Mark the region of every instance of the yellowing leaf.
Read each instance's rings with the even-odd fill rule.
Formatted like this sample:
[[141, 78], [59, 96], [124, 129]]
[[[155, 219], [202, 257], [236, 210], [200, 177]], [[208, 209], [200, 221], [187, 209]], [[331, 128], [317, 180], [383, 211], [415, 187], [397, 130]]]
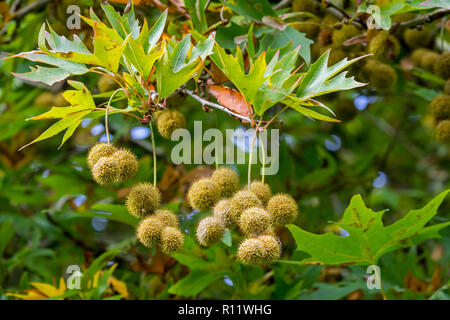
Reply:
[[129, 293], [126, 285], [125, 282], [119, 280], [111, 276], [111, 277], [108, 278], [108, 284], [110, 284], [116, 292], [118, 292], [123, 298], [128, 299], [129, 297]]

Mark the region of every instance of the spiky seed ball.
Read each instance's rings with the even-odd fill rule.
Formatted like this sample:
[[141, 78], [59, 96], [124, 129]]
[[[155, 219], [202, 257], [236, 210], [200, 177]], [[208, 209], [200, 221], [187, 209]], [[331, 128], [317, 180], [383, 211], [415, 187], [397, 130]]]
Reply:
[[159, 207], [160, 201], [160, 192], [156, 187], [149, 183], [139, 183], [133, 186], [130, 192], [126, 201], [126, 205], [129, 213], [138, 218], [142, 218], [148, 215], [153, 214], [155, 210]]
[[223, 236], [225, 231], [225, 227], [221, 220], [214, 216], [209, 216], [202, 219], [197, 226], [196, 235], [197, 240], [201, 246], [210, 246], [220, 241]]
[[446, 81], [444, 88], [444, 93], [448, 95], [450, 95], [450, 79]]
[[263, 262], [267, 264], [270, 264], [275, 262], [278, 261], [281, 255], [281, 245], [279, 241], [276, 237], [269, 235], [261, 235], [256, 239], [262, 242], [264, 251], [263, 258]]
[[411, 55], [411, 59], [413, 63], [414, 66], [419, 67], [421, 66], [422, 58], [426, 53], [430, 52], [432, 51], [424, 48], [418, 48], [413, 51]]
[[41, 92], [34, 100], [34, 105], [42, 107], [49, 107], [54, 105], [54, 99], [55, 97], [53, 93], [49, 92]]
[[105, 185], [112, 184], [116, 182], [120, 171], [118, 162], [114, 159], [110, 157], [101, 157], [95, 164], [92, 170], [93, 179], [100, 185]]
[[339, 48], [335, 48], [333, 49], [332, 49], [329, 56], [328, 65], [329, 66], [335, 65], [337, 63], [347, 57], [347, 53], [343, 50]]
[[248, 235], [255, 234], [259, 234], [263, 232], [268, 229], [270, 225], [272, 220], [270, 215], [267, 211], [262, 208], [257, 207], [253, 207], [245, 210], [242, 214], [239, 219], [238, 225], [240, 229], [244, 234]]
[[318, 7], [317, 3], [313, 0], [294, 0], [292, 4], [292, 10], [295, 12], [306, 12], [317, 13], [318, 11]]
[[54, 98], [54, 102], [53, 102], [56, 107], [63, 107], [68, 105], [69, 104], [65, 99], [62, 94], [56, 94]]
[[184, 115], [180, 111], [176, 110], [164, 110], [158, 115], [157, 122], [157, 129], [161, 136], [167, 139], [170, 139], [173, 132], [177, 129], [186, 127], [186, 121]]
[[229, 227], [232, 225], [232, 221], [230, 213], [230, 199], [224, 199], [222, 200], [221, 200], [215, 205], [213, 209], [213, 213], [214, 217], [216, 217], [220, 220], [221, 220], [225, 227]]
[[238, 258], [243, 264], [250, 265], [254, 265], [262, 262], [264, 257], [264, 247], [262, 242], [257, 239], [251, 238], [247, 239], [240, 243], [237, 253]]
[[117, 178], [117, 183], [123, 183], [131, 179], [137, 173], [139, 165], [136, 155], [130, 151], [126, 149], [118, 149], [111, 157], [118, 162], [120, 170], [118, 180]]
[[436, 75], [446, 80], [450, 78], [450, 51], [446, 51], [448, 52], [443, 53], [440, 57], [436, 62], [434, 66], [434, 71]]
[[286, 194], [277, 194], [270, 199], [268, 203], [267, 208], [272, 217], [274, 222], [280, 224], [286, 224], [294, 222], [297, 217], [298, 213], [298, 209], [297, 204], [294, 199], [290, 195]]
[[239, 178], [237, 173], [233, 169], [226, 167], [222, 167], [215, 170], [210, 178], [218, 185], [220, 196], [220, 198], [225, 198], [230, 197], [238, 190], [239, 186]]
[[443, 120], [450, 119], [450, 95], [444, 94], [439, 94], [431, 101], [429, 106], [431, 113], [437, 121]]
[[91, 147], [87, 155], [87, 164], [90, 170], [92, 170], [96, 162], [102, 157], [110, 157], [113, 153], [117, 151], [116, 147], [114, 145], [105, 143], [98, 143]]
[[353, 100], [349, 99], [340, 99], [338, 102], [336, 109], [336, 114], [338, 118], [339, 119], [343, 121], [349, 121], [353, 119], [357, 114], [357, 110], [353, 102]]
[[263, 205], [256, 195], [249, 191], [241, 190], [236, 193], [233, 197], [230, 202], [230, 215], [233, 222], [238, 224], [239, 218], [244, 211], [249, 208], [254, 207], [260, 207]]
[[389, 65], [380, 63], [374, 65], [371, 71], [369, 78], [370, 85], [371, 85], [377, 90], [381, 92], [387, 92], [391, 90], [395, 86], [397, 82], [397, 74], [393, 67]]
[[165, 225], [158, 219], [152, 216], [150, 216], [142, 220], [141, 220], [136, 230], [136, 237], [141, 243], [147, 247], [151, 247], [159, 243], [161, 237], [161, 233]]
[[220, 195], [218, 185], [210, 178], [203, 178], [194, 182], [189, 189], [187, 195], [187, 199], [190, 206], [194, 209], [201, 210], [205, 210], [210, 208], [214, 206]]
[[[272, 193], [271, 188], [268, 184], [261, 181], [253, 181], [250, 185], [250, 191], [254, 194], [256, 195], [263, 205], [266, 205], [269, 200], [272, 196]], [[244, 189], [245, 190], [247, 189], [247, 185]]]
[[154, 216], [156, 218], [162, 221], [165, 226], [172, 227], [178, 227], [179, 223], [179, 220], [176, 214], [175, 215], [172, 211], [165, 209], [160, 209], [155, 211]]
[[432, 51], [428, 51], [423, 54], [423, 55], [420, 62], [420, 67], [427, 70], [432, 71], [436, 62], [439, 58], [441, 56], [437, 53]]
[[361, 81], [365, 82], [369, 82], [369, 78], [375, 67], [375, 66], [380, 63], [377, 60], [373, 59], [368, 59], [367, 61], [361, 69], [359, 73], [359, 77]]
[[184, 241], [184, 235], [181, 231], [181, 230], [175, 227], [164, 227], [161, 232], [160, 241], [161, 250], [165, 253], [167, 254], [171, 254], [177, 251], [183, 247]]
[[432, 39], [432, 35], [430, 31], [428, 29], [424, 28], [420, 30], [416, 28], [406, 29], [403, 35], [403, 38], [406, 44], [411, 48], [424, 47], [428, 46], [428, 45]]
[[333, 44], [336, 46], [342, 46], [345, 41], [355, 36], [359, 35], [360, 31], [357, 27], [351, 24], [347, 24], [349, 25], [343, 25], [341, 29], [335, 30], [333, 31], [332, 40]]
[[298, 31], [306, 34], [307, 38], [312, 39], [316, 38], [316, 37], [320, 31], [320, 19], [316, 18], [310, 18], [306, 20], [295, 24], [295, 29]]
[[439, 122], [436, 128], [436, 137], [439, 142], [447, 144], [450, 144], [450, 120], [444, 120]]
[[393, 60], [399, 55], [401, 47], [398, 39], [391, 35], [390, 35], [388, 31], [380, 31], [376, 36], [371, 39], [369, 46], [369, 53], [372, 53], [376, 59], [383, 61]]
[[105, 75], [102, 75], [99, 79], [97, 83], [97, 86], [100, 93], [108, 92], [114, 90], [118, 88], [118, 84], [112, 79], [109, 77]]

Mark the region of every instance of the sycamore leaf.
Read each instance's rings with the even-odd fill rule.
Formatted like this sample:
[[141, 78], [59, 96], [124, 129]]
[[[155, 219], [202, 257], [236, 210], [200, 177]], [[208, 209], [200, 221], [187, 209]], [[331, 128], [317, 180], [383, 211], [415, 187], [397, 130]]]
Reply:
[[19, 149], [20, 150], [36, 142], [47, 139], [65, 130], [65, 131], [60, 148], [64, 143], [74, 132], [80, 124], [82, 119], [96, 109], [94, 101], [87, 87], [82, 82], [68, 81], [69, 84], [77, 90], [68, 90], [63, 93], [63, 97], [72, 105], [68, 107], [52, 107], [51, 110], [40, 115], [30, 118], [31, 120], [50, 119], [62, 119], [51, 126], [38, 137], [31, 142]]
[[329, 232], [325, 234], [316, 234], [306, 231], [295, 225], [287, 225], [296, 242], [298, 250], [308, 253], [311, 257], [298, 262], [292, 262], [298, 264], [312, 264], [316, 263], [328, 265], [351, 264], [363, 265], [376, 264], [382, 255], [397, 249], [414, 245], [429, 238], [440, 238], [439, 231], [449, 226], [450, 222], [441, 223], [426, 227], [425, 226], [436, 214], [438, 208], [450, 190], [446, 190], [437, 196], [421, 209], [413, 210], [397, 221], [387, 226], [382, 223], [382, 216], [386, 210], [375, 212], [365, 206], [360, 195], [356, 195], [352, 198], [349, 206], [344, 213], [341, 223], [336, 224], [347, 232], [348, 236], [342, 237]]
[[190, 35], [186, 35], [180, 42], [175, 42], [173, 39], [168, 41], [167, 44], [163, 42], [162, 46], [166, 46], [166, 49], [159, 60], [156, 63], [156, 72], [157, 90], [160, 98], [166, 98], [182, 85], [195, 76], [203, 64], [203, 62], [208, 55], [212, 54], [214, 43], [213, 37], [209, 36], [206, 40], [198, 42], [194, 48], [192, 45]]
[[267, 66], [264, 52], [258, 57], [250, 68], [248, 74], [245, 71], [241, 48], [237, 47], [236, 57], [226, 53], [222, 47], [216, 45], [215, 47], [214, 54], [210, 57], [217, 66], [237, 88], [244, 97], [248, 103], [253, 104], [259, 89], [267, 78], [265, 74], [266, 72], [266, 66]]
[[363, 86], [366, 84], [358, 82], [353, 77], [345, 78], [347, 72], [339, 73], [345, 68], [367, 56], [363, 56], [350, 60], [344, 59], [332, 66], [328, 67], [328, 61], [330, 50], [328, 50], [323, 54], [321, 55], [317, 61], [312, 64], [302, 79], [296, 93], [297, 97], [303, 100], [309, 99], [313, 97], [323, 95], [329, 93], [343, 90], [347, 90]]
[[320, 107], [326, 110], [335, 116], [332, 110], [327, 107], [318, 101], [312, 99], [304, 100], [292, 95], [288, 95], [281, 102], [287, 106], [308, 117], [314, 119], [330, 122], [341, 122], [340, 120], [329, 117], [311, 109], [311, 107]]
[[31, 67], [31, 72], [19, 74], [17, 73], [11, 73], [15, 76], [30, 81], [40, 81], [50, 86], [57, 82], [64, 80], [71, 75], [79, 75], [89, 72], [88, 68], [83, 64], [65, 60], [60, 58], [49, 56], [41, 53], [41, 51], [36, 50], [22, 53], [8, 57], [9, 58], [21, 57], [31, 61], [44, 63], [53, 67], [41, 66]]
[[294, 90], [300, 79], [301, 75], [295, 73], [294, 68], [298, 57], [299, 47], [298, 47], [279, 58], [280, 51], [277, 51], [267, 66], [265, 74], [266, 80], [258, 90], [258, 93], [254, 100], [254, 107], [255, 111], [258, 115], [262, 115], [267, 110], [278, 102], [282, 100]]
[[186, 8], [187, 8], [190, 15], [195, 28], [198, 32], [202, 33], [202, 34], [208, 30], [208, 26], [205, 13], [206, 8], [209, 2], [208, 0], [185, 0], [184, 3]]
[[224, 86], [220, 86], [208, 85], [209, 92], [216, 97], [219, 103], [235, 113], [245, 116], [249, 117], [249, 111], [252, 112], [252, 108], [245, 100], [245, 99], [240, 92], [231, 88]]
[[39, 49], [47, 55], [83, 64], [87, 64], [101, 66], [113, 72], [117, 72], [122, 54], [130, 37], [130, 35], [123, 40], [115, 29], [109, 28], [103, 23], [84, 17], [81, 18], [94, 29], [93, 45], [94, 49], [93, 53], [90, 52], [78, 36], [74, 35], [74, 39], [72, 41], [63, 36], [59, 36], [49, 25], [49, 33], [45, 29], [45, 24], [43, 24], [40, 30], [38, 39]]

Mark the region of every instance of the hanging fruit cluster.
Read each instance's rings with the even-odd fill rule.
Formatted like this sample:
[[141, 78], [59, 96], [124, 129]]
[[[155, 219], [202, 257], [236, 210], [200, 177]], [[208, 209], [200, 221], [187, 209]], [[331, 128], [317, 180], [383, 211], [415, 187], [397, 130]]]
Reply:
[[293, 198], [286, 194], [273, 195], [269, 185], [261, 181], [255, 181], [239, 191], [239, 178], [235, 171], [226, 167], [222, 167], [215, 170], [210, 178], [202, 178], [193, 183], [187, 193], [187, 200], [192, 209], [203, 210], [212, 209], [213, 214], [202, 219], [197, 225], [196, 238], [201, 246], [211, 246], [221, 240], [227, 228], [231, 229], [237, 227], [244, 237], [238, 248], [237, 254], [238, 258], [242, 263], [250, 265], [259, 264], [269, 264], [277, 261], [281, 254], [281, 242], [273, 230], [273, 226], [291, 223], [295, 220], [298, 214], [297, 204]]

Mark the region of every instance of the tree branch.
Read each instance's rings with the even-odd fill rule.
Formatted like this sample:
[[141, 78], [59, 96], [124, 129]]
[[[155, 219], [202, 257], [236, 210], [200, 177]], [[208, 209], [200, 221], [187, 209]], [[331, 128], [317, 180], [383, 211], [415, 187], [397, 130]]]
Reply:
[[236, 117], [247, 122], [252, 123], [252, 119], [248, 117], [238, 114], [219, 104], [208, 101], [195, 94], [191, 91], [187, 89], [179, 89], [179, 91], [186, 94], [190, 96], [202, 104], [213, 108], [218, 109], [234, 117]]
[[436, 10], [432, 12], [418, 17], [408, 21], [400, 22], [395, 25], [395, 27], [411, 27], [413, 26], [425, 24], [441, 18], [449, 14], [450, 14], [450, 9], [441, 8]]

